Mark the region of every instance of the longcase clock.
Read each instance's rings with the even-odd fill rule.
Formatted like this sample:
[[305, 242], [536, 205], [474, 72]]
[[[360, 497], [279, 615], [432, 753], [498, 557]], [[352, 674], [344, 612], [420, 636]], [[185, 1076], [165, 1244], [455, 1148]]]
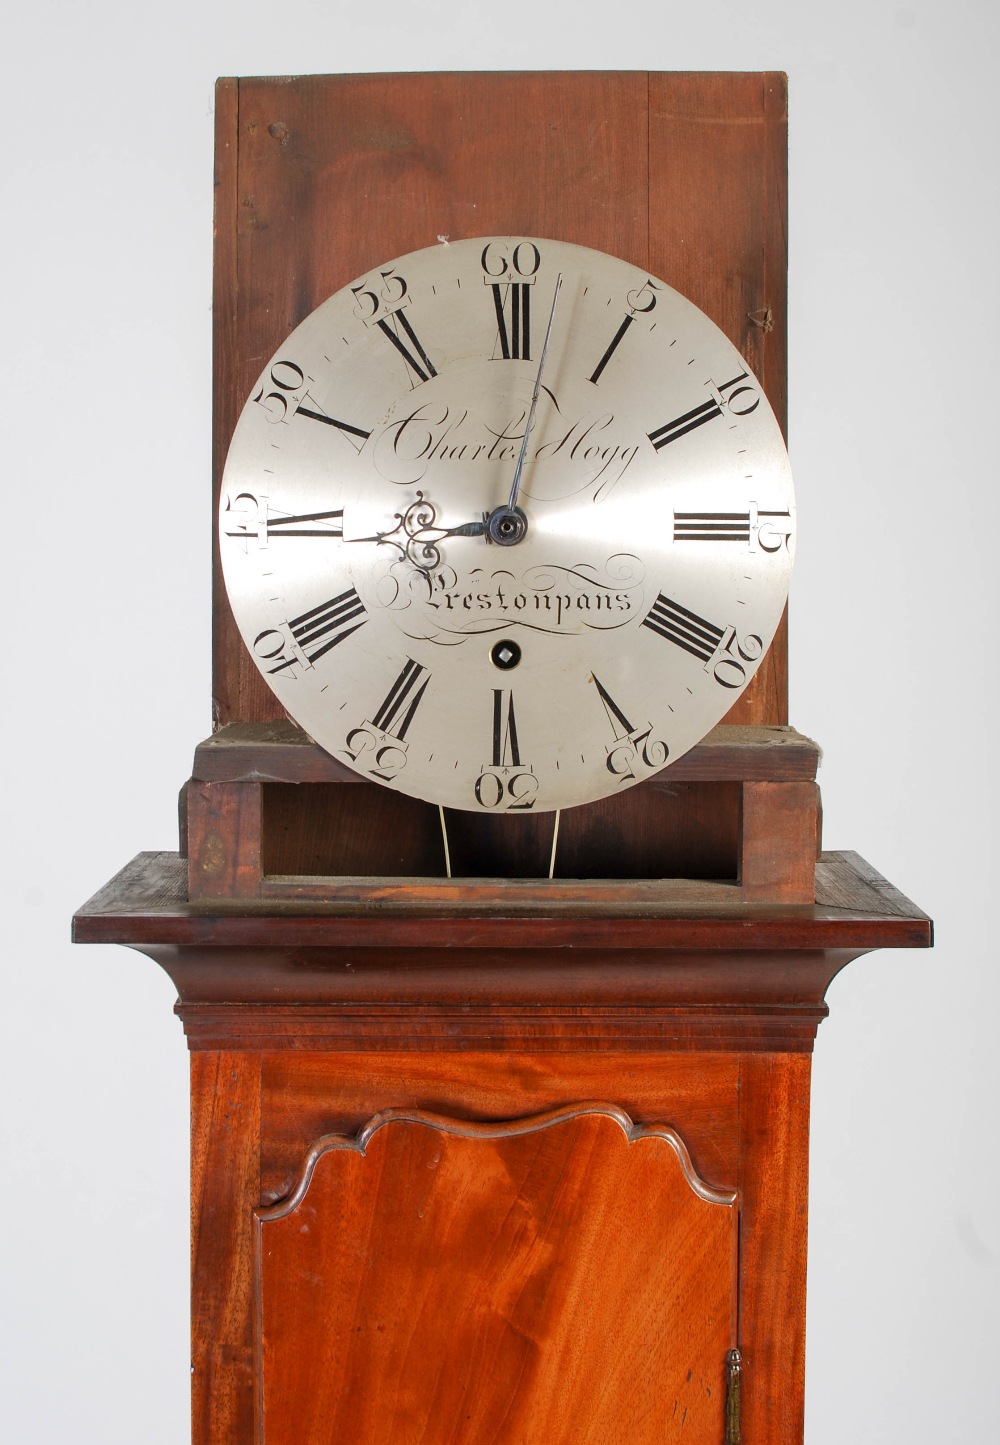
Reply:
[[803, 1428], [804, 1308], [810, 1054], [828, 983], [844, 964], [878, 946], [928, 946], [930, 921], [855, 854], [821, 852], [817, 746], [788, 727], [785, 604], [795, 538], [794, 496], [782, 439], [785, 407], [785, 82], [780, 74], [520, 74], [302, 77], [219, 82], [217, 102], [213, 724], [183, 791], [179, 852], [140, 855], [76, 916], [77, 939], [130, 943], [172, 976], [192, 1059], [192, 1412], [195, 1445], [356, 1441], [799, 1443]]

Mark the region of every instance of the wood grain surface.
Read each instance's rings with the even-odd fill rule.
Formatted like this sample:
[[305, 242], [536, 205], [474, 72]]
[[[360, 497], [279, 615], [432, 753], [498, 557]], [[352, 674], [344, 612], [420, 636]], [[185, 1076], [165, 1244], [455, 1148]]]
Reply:
[[205, 910], [188, 902], [186, 862], [175, 852], [140, 853], [75, 913], [72, 937], [80, 942], [201, 947], [406, 949], [428, 947], [449, 958], [463, 948], [495, 954], [512, 949], [562, 948], [644, 951], [873, 949], [883, 947], [929, 947], [933, 937], [932, 920], [854, 852], [825, 852], [816, 862], [815, 903], [810, 907], [746, 903], [733, 894], [733, 902], [680, 901], [658, 893], [656, 882], [616, 884], [618, 901], [600, 897], [591, 908], [570, 880], [558, 880], [541, 897], [509, 880], [483, 880], [478, 896], [451, 907], [443, 883], [423, 900], [421, 887], [413, 886], [401, 897], [390, 879], [362, 902], [348, 891], [340, 899], [279, 906], [267, 901], [254, 908], [245, 903]]
[[[639, 1137], [629, 1144], [619, 1122], [580, 1115], [581, 1104], [596, 1094], [640, 1124], [677, 1133], [706, 1192], [739, 1201], [739, 1270], [735, 1297], [729, 1243], [724, 1324], [738, 1337], [744, 1360], [744, 1439], [795, 1445], [802, 1439], [809, 1082], [810, 1059], [785, 1053], [546, 1056], [520, 1050], [509, 1054], [199, 1054], [192, 1065], [194, 1439], [201, 1445], [324, 1440], [407, 1441], [412, 1410], [440, 1407], [462, 1412], [455, 1392], [489, 1347], [496, 1370], [513, 1369], [517, 1386], [494, 1392], [489, 1368], [472, 1417], [480, 1434], [423, 1437], [479, 1440], [722, 1440], [696, 1433], [709, 1401], [697, 1382], [719, 1391], [723, 1365], [677, 1379], [676, 1354], [724, 1344], [722, 1234], [668, 1143]], [[450, 1160], [435, 1159], [442, 1132], [418, 1124], [392, 1149], [366, 1142], [368, 1153], [328, 1147], [331, 1132], [349, 1147], [374, 1109], [444, 1116], [447, 1136], [462, 1145]], [[549, 1369], [569, 1349], [596, 1389], [609, 1392], [605, 1433], [588, 1436], [589, 1407], [573, 1396], [573, 1371]], [[555, 1408], [542, 1433], [507, 1433], [505, 1406]], [[645, 1436], [630, 1413], [635, 1373], [661, 1435]], [[579, 1119], [565, 1139], [532, 1124], [533, 1113]], [[318, 1392], [340, 1432], [313, 1437], [313, 1401]], [[675, 1401], [690, 1411], [678, 1436], [662, 1409]], [[286, 1229], [281, 1246], [267, 1256], [267, 1230]], [[652, 1147], [649, 1177], [632, 1169]], [[387, 1389], [371, 1388], [375, 1361]], [[654, 1377], [641, 1368], [650, 1355], [659, 1364]], [[303, 1194], [311, 1154], [316, 1174]], [[675, 1297], [684, 1319], [670, 1323]], [[674, 1248], [691, 1274], [678, 1274]]]
[[804, 1425], [805, 1337], [809, 1124], [811, 1060], [803, 1055], [754, 1053], [742, 1057], [740, 1076], [740, 1145], [739, 1188], [741, 1204], [740, 1341], [747, 1385], [743, 1393], [743, 1441], [775, 1445], [802, 1445]]
[[261, 1158], [261, 1200], [269, 1205], [292, 1193], [313, 1141], [327, 1133], [356, 1134], [371, 1116], [387, 1107], [445, 1113], [460, 1119], [494, 1123], [564, 1107], [605, 1094], [614, 1080], [614, 1098], [637, 1123], [662, 1123], [681, 1129], [696, 1171], [709, 1184], [722, 1190], [736, 1187], [739, 1155], [738, 1083], [741, 1062], [736, 1052], [652, 1052], [638, 1056], [629, 1050], [567, 1053], [481, 1050], [410, 1052], [384, 1049], [333, 1055], [322, 1052], [269, 1050], [261, 1058], [261, 1127], [265, 1143]]
[[252, 1318], [249, 1307], [253, 1269], [252, 1210], [259, 1200], [260, 1156], [260, 1060], [241, 1053], [221, 1052], [191, 1055], [191, 1107], [192, 1437], [200, 1445], [241, 1445], [251, 1437], [255, 1393]]
[[487, 1125], [397, 1110], [372, 1121], [358, 1138], [328, 1135], [312, 1149], [303, 1178], [288, 1200], [257, 1213], [259, 1435], [262, 1445], [323, 1445], [332, 1440], [398, 1445], [448, 1441], [458, 1445], [584, 1445], [626, 1440], [631, 1445], [717, 1445], [722, 1436], [725, 1355], [736, 1339], [737, 1214], [734, 1191], [712, 1191], [695, 1176], [682, 1141], [669, 1128], [637, 1128], [614, 1107], [579, 1105], [540, 1117]]

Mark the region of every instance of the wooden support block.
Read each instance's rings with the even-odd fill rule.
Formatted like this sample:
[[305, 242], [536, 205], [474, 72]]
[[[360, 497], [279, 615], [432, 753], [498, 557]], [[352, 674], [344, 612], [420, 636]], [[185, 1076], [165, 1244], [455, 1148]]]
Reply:
[[207, 783], [192, 779], [187, 788], [187, 821], [189, 898], [254, 899], [259, 895], [262, 863], [262, 785], [255, 783]]
[[740, 879], [744, 901], [811, 905], [815, 900], [815, 866], [818, 853], [819, 807], [819, 787], [813, 782], [755, 782], [744, 782], [741, 839]]
[[202, 1445], [241, 1445], [256, 1439], [254, 1415], [255, 1388], [252, 1317], [248, 1308], [253, 1272], [251, 1217], [260, 1197], [261, 1071], [259, 1056], [237, 1052], [208, 1051], [191, 1056], [191, 1187], [192, 1209], [191, 1256], [191, 1347], [192, 1439]]

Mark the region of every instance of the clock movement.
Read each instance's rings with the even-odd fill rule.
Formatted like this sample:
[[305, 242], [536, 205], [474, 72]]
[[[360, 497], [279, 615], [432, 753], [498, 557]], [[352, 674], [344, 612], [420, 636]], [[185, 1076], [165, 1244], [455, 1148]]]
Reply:
[[128, 943], [168, 970], [192, 1055], [192, 1428], [195, 1445], [460, 1442], [795, 1445], [803, 1439], [804, 1322], [810, 1061], [830, 979], [875, 947], [929, 946], [931, 922], [856, 854], [821, 850], [817, 745], [788, 726], [786, 602], [796, 518], [785, 448], [785, 84], [782, 75], [502, 74], [322, 76], [218, 82], [216, 156], [213, 721], [181, 796], [179, 850], [139, 855], [76, 915], [77, 940]]

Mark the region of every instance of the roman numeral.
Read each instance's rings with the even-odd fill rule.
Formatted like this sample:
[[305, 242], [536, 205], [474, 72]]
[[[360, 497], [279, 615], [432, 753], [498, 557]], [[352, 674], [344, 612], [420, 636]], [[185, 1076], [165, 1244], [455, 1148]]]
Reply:
[[[265, 521], [267, 540], [277, 537], [312, 537], [341, 538], [343, 534], [343, 509], [336, 509], [311, 513], [283, 516], [268, 516]], [[326, 522], [326, 526], [320, 527], [307, 525], [315, 522]]]
[[492, 763], [476, 779], [474, 790], [475, 801], [483, 808], [516, 811], [530, 811], [535, 805], [539, 785], [530, 765], [522, 763], [517, 732], [512, 691], [507, 689], [493, 689]]
[[514, 710], [512, 690], [493, 689], [493, 752], [492, 763], [493, 767], [521, 766]]
[[[759, 509], [753, 501], [746, 512], [674, 513], [673, 541], [678, 542], [715, 542], [747, 544], [751, 552], [775, 553], [785, 547], [791, 532], [791, 520], [789, 510], [777, 511]], [[781, 525], [782, 518], [787, 522], [786, 527]]]
[[[498, 339], [503, 359], [530, 359], [530, 304], [531, 284], [522, 281], [504, 284], [491, 283], [497, 321]], [[507, 315], [508, 308], [510, 313], [509, 326]]]
[[[293, 415], [304, 417], [339, 430], [347, 439], [358, 438], [361, 444], [370, 437], [370, 432], [331, 416], [319, 409], [313, 398], [309, 397], [312, 406], [299, 405]], [[352, 441], [353, 445], [360, 451], [359, 442]]]
[[[749, 374], [745, 371], [713, 390], [717, 394], [699, 406], [664, 424], [647, 435], [657, 450], [723, 415], [723, 407], [734, 416], [744, 417], [755, 410], [759, 404], [760, 397], [752, 385], [739, 385], [749, 380]], [[735, 405], [739, 397], [741, 404]]]
[[[401, 355], [406, 363], [421, 382], [426, 381], [432, 376], [436, 376], [437, 372], [401, 308], [390, 313], [390, 320], [380, 319], [375, 323]], [[405, 338], [399, 334], [400, 326], [405, 334]]]
[[642, 624], [706, 664], [716, 652], [723, 640], [725, 631], [660, 593]]
[[750, 539], [750, 514], [721, 512], [713, 513], [696, 513], [674, 512], [674, 542], [686, 541], [707, 542], [715, 541], [748, 543]]
[[367, 621], [366, 610], [355, 589], [352, 588], [290, 620], [288, 625], [292, 636], [309, 662], [313, 663], [356, 631]]
[[763, 655], [763, 640], [758, 634], [749, 634], [740, 641], [732, 624], [723, 629], [678, 604], [660, 593], [642, 624], [686, 652], [698, 658], [720, 686], [730, 689], [741, 688], [748, 679], [747, 663], [757, 664]]
[[345, 755], [362, 770], [387, 783], [394, 782], [407, 761], [406, 734], [430, 680], [430, 675], [425, 667], [408, 658], [387, 693], [374, 717], [349, 731], [345, 739]]
[[615, 738], [627, 737], [636, 730], [595, 675], [593, 679], [603, 704]]
[[648, 434], [650, 440], [654, 446], [658, 450], [712, 420], [722, 415], [722, 410], [718, 402], [713, 398]]
[[374, 724], [385, 733], [391, 733], [401, 741], [405, 739], [406, 733], [430, 680], [430, 674], [425, 667], [408, 658], [373, 719]]
[[588, 380], [596, 385], [603, 371], [621, 342], [634, 319], [633, 315], [628, 315], [623, 320], [611, 342]]
[[235, 498], [227, 501], [223, 535], [243, 543], [244, 552], [251, 541], [262, 547], [275, 537], [308, 537], [343, 538], [343, 512], [341, 508], [301, 514], [269, 514], [269, 498], [249, 493], [241, 493]]

